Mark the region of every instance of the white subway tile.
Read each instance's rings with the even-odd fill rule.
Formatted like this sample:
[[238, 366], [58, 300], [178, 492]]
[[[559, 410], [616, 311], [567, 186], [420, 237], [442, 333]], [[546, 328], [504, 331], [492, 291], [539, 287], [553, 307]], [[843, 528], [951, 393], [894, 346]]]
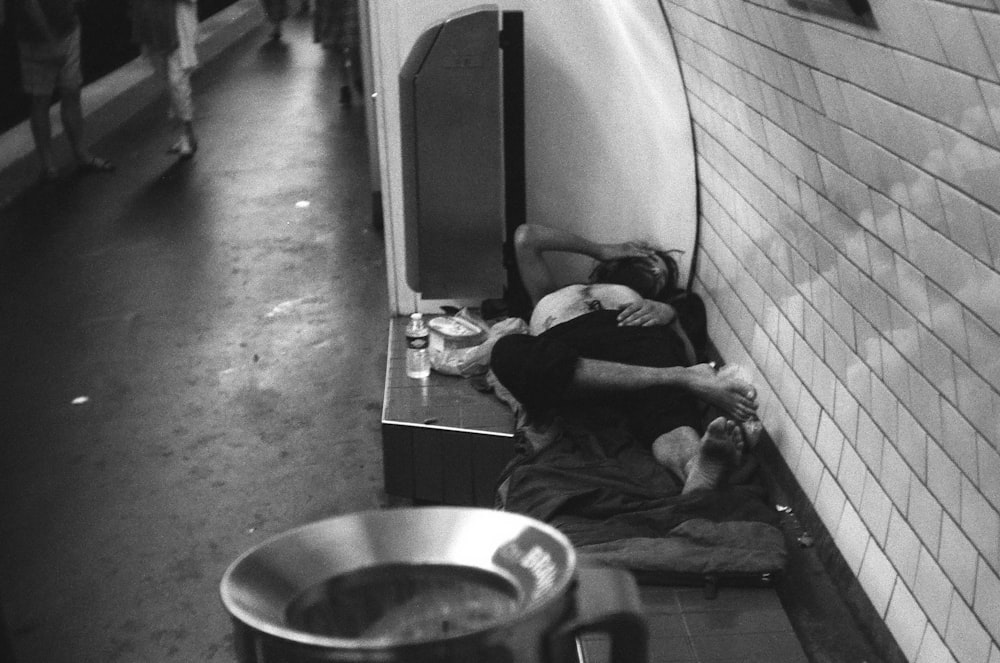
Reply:
[[834, 418], [838, 426], [844, 433], [850, 445], [856, 445], [859, 413], [859, 405], [857, 401], [842, 382], [835, 380], [835, 401]]
[[952, 591], [951, 583], [933, 556], [925, 547], [921, 551], [913, 591], [919, 603], [930, 621], [939, 631], [943, 631], [947, 625], [950, 609], [950, 602], [942, 599], [951, 595]]
[[874, 539], [880, 547], [885, 545], [893, 504], [886, 493], [873, 476], [869, 474], [866, 479], [862, 500], [858, 510]]
[[[799, 400], [795, 412], [795, 422], [806, 437], [813, 437], [816, 433], [822, 411], [819, 404], [807, 389], [801, 389], [799, 393]], [[824, 458], [824, 462], [830, 466], [832, 471], [836, 471], [835, 465], [831, 465], [827, 458]]]
[[[883, 379], [887, 387], [892, 393], [897, 401], [906, 403], [909, 399], [909, 377], [910, 363], [900, 352], [892, 339], [883, 337], [882, 342], [883, 370]], [[893, 330], [889, 329], [890, 335]]]
[[909, 522], [926, 547], [931, 550], [937, 550], [940, 542], [940, 533], [942, 510], [940, 503], [915, 476], [912, 476], [909, 485], [909, 498], [906, 514]]
[[1000, 169], [1000, 152], [975, 140], [944, 126], [939, 125], [938, 129], [944, 151], [944, 163], [947, 167], [941, 169], [939, 174], [960, 189], [966, 191], [974, 198], [995, 209], [1000, 208], [1000, 193], [995, 185]]
[[837, 482], [828, 471], [824, 470], [822, 473], [814, 505], [817, 514], [828, 530], [832, 532], [836, 530], [840, 523], [846, 501], [845, 494]]
[[[894, 252], [890, 247], [875, 235], [866, 235], [867, 252], [870, 262], [870, 277], [894, 297], [898, 297], [899, 289], [895, 271]], [[876, 233], [879, 231], [876, 223]], [[898, 220], [898, 211], [895, 216]]]
[[922, 374], [915, 369], [910, 371], [909, 383], [910, 387], [910, 400], [908, 408], [932, 438], [938, 438], [941, 434], [941, 425], [940, 394], [931, 382]]
[[894, 440], [898, 438], [898, 417], [899, 401], [889, 390], [883, 381], [877, 377], [872, 378], [872, 396], [870, 412], [877, 425], [889, 439]]
[[886, 615], [886, 624], [907, 660], [913, 660], [916, 656], [923, 637], [924, 630], [927, 626], [927, 619], [914, 597], [903, 583], [897, 582], [894, 589]]
[[844, 46], [839, 34], [823, 26], [812, 23], [803, 23], [803, 35], [808, 45], [812, 58], [810, 63], [814, 68], [838, 78], [846, 78], [848, 67], [846, 62], [841, 56]]
[[[957, 404], [962, 416], [956, 416], [946, 420], [954, 434], [964, 433], [973, 427], [990, 440], [998, 440], [997, 423], [1000, 419], [997, 408], [1000, 404], [997, 394], [980, 376], [972, 371], [963, 361], [955, 360], [955, 364], [958, 389], [958, 397]], [[964, 450], [967, 446], [967, 439], [963, 436], [960, 441]], [[977, 473], [967, 472], [970, 476], [975, 477]]]
[[[806, 340], [811, 349], [818, 354], [822, 352], [823, 334], [823, 322], [821, 317], [814, 307], [808, 301], [803, 310], [804, 328], [803, 333]], [[818, 276], [812, 281], [815, 283]]]
[[922, 546], [915, 532], [898, 510], [894, 510], [890, 519], [889, 531], [885, 551], [902, 578], [908, 586], [913, 586], [916, 578], [916, 571]]
[[843, 444], [836, 477], [839, 485], [846, 496], [856, 507], [860, 507], [867, 476], [870, 475], [857, 451], [849, 444]]
[[[926, 324], [930, 324], [930, 306], [926, 278], [915, 266], [903, 257], [896, 254], [895, 259], [896, 276], [899, 287], [900, 303], [918, 319]], [[915, 223], [920, 223], [918, 219]]]
[[977, 480], [985, 498], [991, 503], [994, 508], [1000, 509], [1000, 471], [1000, 453], [991, 443], [981, 436], [977, 436], [978, 464], [980, 473]]
[[925, 5], [930, 14], [931, 24], [937, 33], [950, 65], [968, 73], [991, 80], [998, 80], [997, 70], [987, 49], [969, 9], [951, 6], [936, 2], [930, 2]]
[[888, 44], [928, 59], [940, 62], [945, 62], [944, 51], [930, 21], [922, 2], [915, 2], [911, 0], [880, 0], [875, 9], [877, 16], [891, 17], [890, 20], [880, 21], [880, 29]]
[[1000, 576], [980, 557], [976, 564], [975, 598], [972, 604], [975, 612], [983, 621], [994, 640], [1000, 640]]
[[956, 522], [946, 514], [942, 520], [942, 534], [940, 548], [937, 557], [944, 572], [967, 603], [972, 604], [975, 593], [976, 581], [976, 568], [978, 557], [977, 551]]
[[983, 228], [990, 246], [990, 252], [994, 269], [1000, 269], [1000, 214], [984, 207], [980, 209], [983, 219]]
[[952, 595], [951, 606], [947, 629], [945, 633], [945, 640], [958, 661], [984, 661], [989, 656], [991, 641], [989, 636], [976, 616], [957, 593]]
[[[918, 330], [920, 349], [918, 365], [922, 373], [927, 376], [939, 391], [948, 399], [955, 401], [957, 397], [957, 384], [953, 361], [953, 351], [928, 329], [921, 326]], [[938, 314], [934, 314], [935, 319], [943, 319], [942, 326], [950, 327], [955, 325], [955, 321], [949, 320]], [[956, 307], [955, 312], [961, 321], [961, 314]], [[942, 307], [935, 311], [944, 311]]]
[[964, 475], [962, 481], [962, 503], [960, 524], [982, 555], [993, 568], [1000, 568], [1000, 518], [995, 507], [988, 502], [979, 491]]
[[834, 540], [846, 563], [856, 576], [859, 573], [865, 550], [871, 538], [862, 519], [850, 503], [845, 503], [839, 525], [832, 531]]
[[927, 434], [910, 412], [902, 406], [899, 410], [899, 434], [895, 441], [897, 449], [901, 455], [920, 480], [926, 480], [928, 472], [928, 439]]
[[[980, 90], [975, 78], [965, 73], [953, 70], [943, 65], [904, 53], [897, 52], [895, 56], [904, 80], [914, 90], [920, 92], [913, 95], [912, 106], [919, 113], [985, 141], [995, 144], [996, 134], [989, 120]], [[978, 122], [972, 121], [977, 111], [981, 116]]]
[[960, 468], [941, 447], [937, 441], [932, 440], [927, 443], [928, 462], [927, 475], [927, 485], [930, 491], [946, 510], [956, 518], [960, 518], [961, 510], [962, 481]]
[[973, 17], [977, 25], [994, 64], [1000, 63], [1000, 14], [996, 13], [998, 7], [994, 6], [994, 12], [973, 12]]
[[[905, 229], [907, 216], [915, 216], [931, 227], [941, 229], [945, 227], [944, 212], [937, 189], [936, 180], [923, 170], [904, 161], [900, 164], [906, 175], [906, 184], [911, 206], [903, 215]], [[934, 134], [934, 129], [932, 125], [926, 127], [911, 127], [911, 135], [925, 136], [921, 132], [927, 130]]]
[[897, 301], [891, 300], [889, 305], [892, 328], [891, 340], [896, 350], [906, 359], [919, 362], [919, 340], [918, 329], [920, 325], [919, 321]]
[[[927, 285], [927, 290], [931, 315], [931, 327], [936, 335], [954, 352], [961, 357], [967, 357], [969, 353], [968, 339], [965, 330], [961, 304], [949, 292], [939, 287], [937, 283], [929, 281]], [[929, 346], [924, 344], [925, 339], [921, 338], [921, 346], [922, 352]], [[937, 381], [938, 376], [928, 372], [929, 377]]]
[[[822, 462], [812, 447], [807, 444], [802, 448], [798, 463], [795, 469], [796, 477], [803, 491], [808, 498], [815, 503], [824, 469]], [[824, 522], [831, 531], [837, 526], [837, 522]]]
[[872, 326], [861, 313], [855, 313], [855, 335], [859, 355], [876, 376], [881, 377], [882, 364], [880, 336]]
[[[946, 400], [941, 402], [943, 436], [940, 441], [942, 447], [965, 474], [971, 478], [975, 479], [979, 476], [977, 452], [976, 432], [969, 420], [950, 403]], [[969, 382], [963, 378], [959, 380], [960, 386], [959, 399], [960, 403], [969, 397], [963, 395], [963, 385]], [[987, 398], [979, 401], [989, 405], [991, 401]], [[991, 412], [987, 416], [996, 417], [996, 412]]]
[[[868, 366], [857, 357], [857, 355], [852, 355], [853, 359], [847, 366], [846, 377], [844, 381], [848, 389], [852, 394], [864, 408], [870, 408], [871, 398], [871, 388], [872, 372]], [[859, 437], [861, 433], [859, 429]]]
[[906, 507], [910, 499], [910, 492], [914, 474], [903, 458], [890, 442], [886, 442], [883, 446], [882, 459], [878, 473], [873, 470], [881, 485], [895, 505], [902, 510]]
[[[991, 82], [980, 80], [979, 83], [980, 90], [983, 96], [987, 114], [993, 125], [995, 132], [1000, 133], [1000, 85]], [[1000, 15], [997, 15], [997, 22], [1000, 23]], [[1000, 36], [997, 36], [998, 42], [1000, 45]], [[1000, 61], [999, 56], [997, 61]]]
[[976, 261], [973, 265], [973, 275], [963, 288], [956, 293], [956, 297], [989, 325], [995, 328], [1000, 328], [1000, 299], [997, 295], [1000, 290], [1000, 274], [990, 266]]
[[[878, 193], [873, 193], [873, 207], [875, 214], [876, 233], [881, 240], [896, 253], [906, 254], [907, 250], [899, 207], [895, 197], [891, 197], [893, 201], [888, 201]], [[906, 201], [910, 200], [906, 194]], [[895, 277], [893, 281], [895, 285]]]
[[888, 607], [893, 588], [897, 580], [898, 576], [890, 561], [878, 546], [870, 542], [865, 553], [858, 579], [879, 615], [884, 616]]
[[947, 646], [933, 627], [928, 625], [925, 631], [915, 663], [955, 663], [955, 659], [948, 650]]
[[830, 323], [837, 333], [852, 351], [856, 348], [856, 342], [854, 326], [854, 315], [855, 311], [850, 302], [846, 299], [837, 291], [832, 289], [829, 291], [831, 314]]
[[[954, 294], [959, 292], [971, 282], [975, 276], [974, 263], [969, 254], [943, 235], [922, 224], [915, 224], [907, 227], [908, 231], [912, 230], [919, 231], [907, 235], [908, 245], [911, 249], [911, 258], [916, 266], [922, 270], [932, 282], [948, 293]], [[936, 302], [932, 301], [932, 308]]]
[[[823, 412], [819, 415], [818, 427], [813, 429], [815, 436], [815, 447], [817, 453], [834, 476], [838, 475], [839, 469], [839, 463], [845, 441], [843, 434], [827, 413]], [[810, 429], [803, 428], [804, 435], [810, 436]]]
[[990, 250], [985, 231], [984, 222], [980, 212], [981, 206], [970, 197], [943, 182], [939, 182], [939, 192], [945, 212], [948, 237], [959, 246], [986, 263], [991, 263]]
[[[853, 254], [853, 258], [843, 255], [838, 256], [838, 264], [837, 268], [839, 287], [837, 292], [855, 308], [860, 308], [861, 300], [863, 295], [860, 285], [861, 273], [857, 265], [861, 264], [867, 267], [867, 249], [864, 243], [864, 230], [859, 229], [845, 237], [845, 249], [848, 254]], [[857, 262], [864, 259], [863, 263]]]

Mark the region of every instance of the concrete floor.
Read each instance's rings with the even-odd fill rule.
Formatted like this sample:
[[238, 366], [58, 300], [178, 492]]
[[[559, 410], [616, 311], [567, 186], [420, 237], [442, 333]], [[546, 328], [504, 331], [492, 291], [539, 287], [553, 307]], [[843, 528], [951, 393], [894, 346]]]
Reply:
[[201, 148], [192, 162], [180, 163], [164, 152], [170, 142], [162, 102], [112, 119], [115, 129], [93, 147], [120, 166], [114, 175], [69, 176], [53, 186], [32, 189], [0, 210], [0, 433], [0, 602], [19, 663], [233, 661], [229, 624], [217, 594], [220, 576], [235, 557], [264, 538], [313, 519], [384, 505], [379, 431], [387, 332], [383, 241], [372, 225], [363, 108], [341, 106], [339, 68], [311, 39], [308, 18], [289, 21], [284, 45], [266, 43], [268, 30], [260, 24], [200, 70], [194, 81]]

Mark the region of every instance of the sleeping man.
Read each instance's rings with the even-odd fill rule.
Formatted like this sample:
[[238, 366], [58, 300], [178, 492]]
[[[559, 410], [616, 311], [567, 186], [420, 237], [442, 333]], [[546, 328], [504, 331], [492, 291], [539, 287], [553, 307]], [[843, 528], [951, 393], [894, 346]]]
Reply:
[[[654, 458], [683, 482], [683, 493], [720, 486], [739, 460], [741, 440], [737, 423], [753, 417], [757, 407], [755, 389], [745, 381], [719, 376], [709, 364], [697, 364], [700, 343], [689, 338], [698, 326], [685, 325], [685, 310], [704, 315], [699, 299], [677, 288], [677, 267], [670, 255], [640, 243], [602, 244], [545, 225], [520, 225], [515, 234], [515, 249], [520, 273], [534, 308], [529, 321], [530, 335], [512, 335], [499, 340], [492, 351], [491, 368], [498, 381], [524, 406], [535, 430], [563, 430], [567, 420], [585, 420], [586, 426], [625, 427], [631, 438], [650, 448]], [[599, 261], [589, 283], [558, 286], [544, 258], [547, 252], [579, 253]], [[701, 409], [708, 404], [727, 416], [715, 418], [702, 433]]]

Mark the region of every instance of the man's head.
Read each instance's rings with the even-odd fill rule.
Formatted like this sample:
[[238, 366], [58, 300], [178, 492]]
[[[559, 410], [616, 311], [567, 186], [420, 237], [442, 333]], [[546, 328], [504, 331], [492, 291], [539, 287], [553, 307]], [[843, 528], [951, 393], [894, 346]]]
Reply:
[[600, 262], [590, 274], [590, 283], [610, 283], [628, 286], [634, 290], [641, 296], [648, 299], [655, 299], [676, 291], [679, 274], [679, 268], [671, 254], [677, 251], [656, 251], [649, 256], [622, 258]]

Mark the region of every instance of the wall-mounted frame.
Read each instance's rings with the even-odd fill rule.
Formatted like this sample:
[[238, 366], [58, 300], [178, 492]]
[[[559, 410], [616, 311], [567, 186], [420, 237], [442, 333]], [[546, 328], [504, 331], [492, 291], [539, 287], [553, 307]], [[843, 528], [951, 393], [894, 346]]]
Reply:
[[801, 10], [847, 21], [870, 28], [877, 28], [868, 0], [787, 0], [790, 5]]

